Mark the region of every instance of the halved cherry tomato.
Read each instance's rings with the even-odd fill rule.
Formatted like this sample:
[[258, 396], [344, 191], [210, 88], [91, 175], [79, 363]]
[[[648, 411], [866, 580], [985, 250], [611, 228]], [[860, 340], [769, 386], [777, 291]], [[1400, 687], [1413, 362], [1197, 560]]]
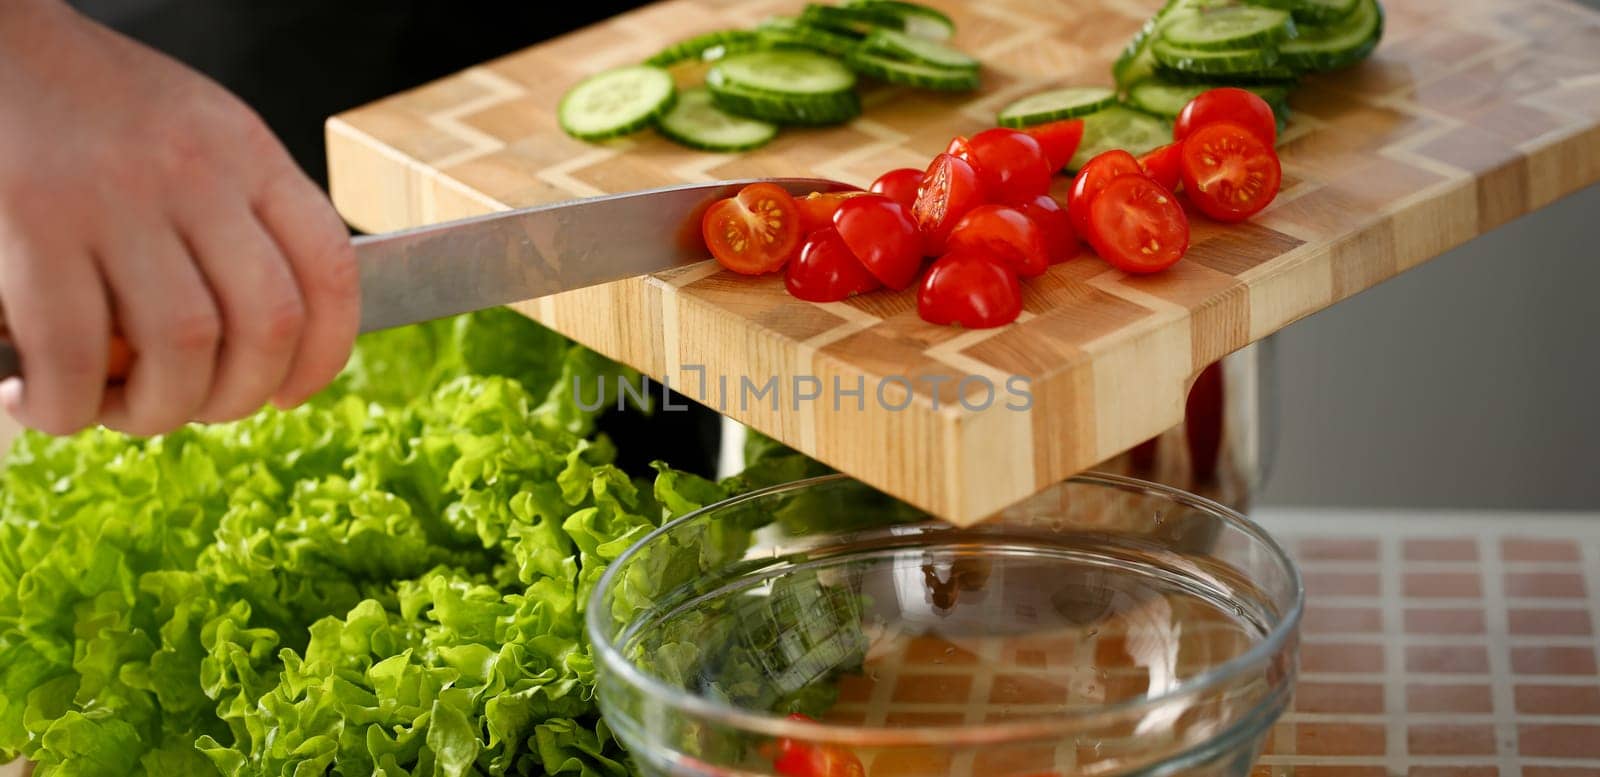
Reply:
[[968, 137], [958, 135], [949, 143], [945, 152], [965, 161], [977, 169], [978, 161]]
[[914, 206], [925, 171], [911, 168], [901, 168], [884, 173], [871, 184], [869, 191], [886, 196], [909, 209]]
[[1277, 123], [1273, 110], [1263, 98], [1245, 89], [1225, 87], [1208, 90], [1191, 100], [1179, 114], [1174, 127], [1174, 140], [1182, 141], [1204, 126], [1219, 121], [1229, 121], [1241, 125], [1269, 147], [1273, 147], [1276, 141]]
[[[784, 777], [865, 777], [865, 770], [860, 760], [848, 750], [838, 745], [812, 743], [788, 739], [778, 740], [775, 752], [768, 752], [774, 763], [774, 770]], [[809, 717], [798, 714], [789, 715], [791, 720], [811, 722]]]
[[1090, 160], [1079, 172], [1071, 189], [1068, 208], [1074, 228], [1079, 236], [1088, 239], [1091, 233], [1090, 222], [1090, 207], [1095, 196], [1116, 177], [1128, 174], [1142, 174], [1142, 169], [1136, 159], [1125, 150], [1115, 149], [1103, 153]]
[[1053, 171], [1038, 140], [1021, 131], [1004, 128], [994, 128], [975, 134], [969, 141], [977, 162], [976, 166], [990, 202], [1024, 202], [1049, 191]]
[[1044, 194], [1029, 202], [1016, 206], [1037, 224], [1042, 232], [1049, 262], [1053, 264], [1070, 260], [1080, 254], [1082, 246], [1072, 226], [1071, 220], [1066, 210], [1050, 194]]
[[1170, 191], [1175, 192], [1180, 181], [1182, 143], [1172, 143], [1149, 152], [1137, 160], [1145, 174]]
[[1190, 200], [1206, 215], [1219, 221], [1234, 222], [1246, 219], [1264, 209], [1278, 194], [1281, 184], [1281, 167], [1277, 154], [1243, 126], [1229, 122], [1214, 122], [1198, 129], [1184, 141], [1181, 162], [1184, 185]]
[[1082, 119], [1068, 119], [1031, 127], [1025, 131], [1039, 142], [1052, 171], [1059, 171], [1071, 160], [1081, 143], [1085, 126]]
[[971, 251], [947, 254], [936, 261], [924, 277], [918, 293], [918, 309], [921, 317], [931, 323], [943, 325], [953, 324], [971, 328], [988, 328], [1001, 326], [1016, 320], [1022, 309], [1021, 287], [1015, 273], [1002, 261]]
[[925, 252], [929, 255], [941, 255], [950, 232], [965, 214], [984, 202], [981, 182], [977, 172], [970, 163], [947, 152], [935, 158], [925, 175], [923, 185], [912, 212], [925, 237]]
[[802, 230], [805, 235], [809, 235], [819, 229], [829, 228], [833, 227], [833, 217], [839, 206], [847, 199], [868, 193], [861, 191], [848, 191], [828, 193], [814, 192], [796, 200], [800, 213]]
[[847, 246], [836, 229], [830, 226], [812, 233], [803, 245], [797, 258], [787, 264], [785, 284], [790, 293], [797, 298], [814, 302], [836, 302], [857, 294], [867, 293], [880, 288], [881, 284]]
[[746, 186], [736, 197], [719, 201], [708, 210], [702, 220], [702, 234], [714, 258], [726, 268], [737, 273], [754, 275], [776, 271], [797, 254], [803, 237], [798, 206], [792, 196], [779, 186], [767, 182]]
[[1190, 233], [1187, 217], [1173, 194], [1143, 174], [1128, 174], [1112, 180], [1093, 200], [1091, 218], [1090, 242], [1100, 256], [1115, 267], [1129, 273], [1151, 273], [1166, 269], [1179, 260], [1187, 251]]
[[1019, 209], [1006, 205], [986, 204], [973, 209], [958, 224], [951, 234], [948, 244], [950, 252], [983, 254], [1004, 262], [1021, 277], [1036, 277], [1044, 273], [1049, 263], [1049, 254], [1042, 229]]
[[868, 270], [884, 285], [897, 290], [907, 288], [914, 282], [921, 267], [923, 256], [922, 237], [910, 212], [898, 203], [882, 195], [870, 194], [862, 197], [850, 198], [839, 207], [834, 216], [834, 223], [843, 241]]

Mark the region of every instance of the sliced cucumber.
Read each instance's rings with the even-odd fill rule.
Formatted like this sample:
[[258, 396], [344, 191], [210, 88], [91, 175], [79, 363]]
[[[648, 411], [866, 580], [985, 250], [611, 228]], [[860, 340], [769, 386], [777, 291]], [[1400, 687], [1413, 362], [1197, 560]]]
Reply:
[[1237, 0], [1167, 0], [1159, 12], [1145, 23], [1119, 56], [1113, 66], [1113, 76], [1120, 89], [1125, 90], [1128, 86], [1152, 75], [1157, 65], [1150, 48], [1154, 40], [1166, 26], [1210, 8], [1226, 7], [1237, 4]]
[[858, 94], [853, 90], [813, 95], [783, 94], [749, 88], [726, 80], [717, 68], [708, 73], [706, 83], [717, 107], [734, 115], [781, 124], [806, 125], [828, 125], [846, 122], [860, 114], [861, 108]]
[[1229, 6], [1220, 8], [1197, 10], [1174, 19], [1162, 26], [1160, 38], [1178, 47], [1209, 51], [1244, 49], [1274, 45], [1293, 36], [1295, 29], [1289, 11], [1253, 6]]
[[791, 17], [772, 17], [758, 24], [756, 33], [767, 46], [782, 48], [804, 48], [843, 58], [859, 44], [855, 39], [825, 29], [803, 24]]
[[760, 147], [773, 139], [779, 130], [776, 124], [734, 115], [717, 108], [709, 88], [699, 87], [682, 92], [673, 107], [657, 121], [657, 129], [663, 135], [683, 145], [700, 150], [719, 152], [736, 152]]
[[590, 77], [571, 88], [562, 99], [558, 108], [558, 121], [563, 130], [577, 138], [587, 140], [603, 140], [631, 133], [648, 126], [672, 106], [676, 93], [672, 76], [664, 68], [648, 65], [636, 65], [609, 70]]
[[980, 67], [979, 61], [953, 48], [939, 42], [888, 29], [882, 29], [871, 32], [861, 45], [866, 52], [882, 55], [893, 59], [935, 67], [977, 71]]
[[1096, 155], [1112, 149], [1121, 148], [1137, 156], [1172, 142], [1172, 128], [1166, 121], [1158, 117], [1119, 105], [1114, 105], [1085, 118], [1085, 131], [1078, 150], [1067, 166], [1067, 170], [1075, 172]]
[[1281, 63], [1287, 66], [1310, 71], [1328, 71], [1350, 66], [1368, 57], [1377, 46], [1382, 37], [1384, 25], [1384, 12], [1377, 0], [1358, 0], [1357, 9], [1344, 20], [1329, 26], [1304, 26], [1299, 37], [1283, 44], [1280, 50]]
[[1034, 94], [1020, 99], [1007, 106], [998, 113], [997, 122], [1001, 127], [1022, 128], [1054, 121], [1079, 117], [1095, 113], [1115, 104], [1116, 96], [1114, 90], [1104, 87], [1068, 87]]
[[1296, 22], [1310, 24], [1330, 24], [1343, 19], [1356, 10], [1358, 0], [1250, 0], [1258, 5], [1283, 9], [1291, 12]]
[[1152, 44], [1151, 51], [1160, 66], [1184, 72], [1203, 75], [1253, 75], [1268, 72], [1278, 63], [1278, 50], [1272, 47], [1211, 51], [1180, 47], [1164, 39], [1158, 39]]
[[846, 60], [849, 66], [859, 73], [888, 83], [940, 91], [968, 91], [978, 88], [981, 82], [980, 72], [975, 69], [938, 67], [893, 59], [861, 49], [850, 53]]
[[900, 17], [903, 29], [906, 33], [931, 40], [943, 41], [952, 38], [955, 32], [955, 24], [951, 18], [939, 10], [917, 3], [904, 0], [849, 0], [843, 4], [848, 8], [866, 8], [870, 10], [892, 13]]
[[727, 57], [715, 65], [713, 70], [721, 81], [754, 90], [781, 95], [817, 96], [834, 94], [853, 90], [857, 79], [852, 70], [833, 57], [806, 51], [794, 50], [771, 50], [746, 53]]
[[693, 60], [716, 59], [727, 54], [756, 49], [760, 44], [760, 38], [756, 33], [743, 30], [721, 30], [703, 34], [667, 47], [645, 61], [645, 64], [663, 67]]
[[873, 30], [882, 28], [904, 30], [905, 22], [901, 16], [893, 12], [873, 6], [862, 6], [842, 7], [811, 3], [806, 6], [800, 16], [800, 22], [859, 39], [864, 38]]
[[[1176, 83], [1159, 78], [1150, 78], [1131, 87], [1128, 96], [1128, 102], [1131, 107], [1169, 119], [1175, 119], [1187, 104], [1200, 94], [1225, 85], [1212, 83]], [[1280, 106], [1286, 105], [1289, 88], [1280, 86], [1249, 86], [1243, 87], [1262, 97], [1277, 113]]]

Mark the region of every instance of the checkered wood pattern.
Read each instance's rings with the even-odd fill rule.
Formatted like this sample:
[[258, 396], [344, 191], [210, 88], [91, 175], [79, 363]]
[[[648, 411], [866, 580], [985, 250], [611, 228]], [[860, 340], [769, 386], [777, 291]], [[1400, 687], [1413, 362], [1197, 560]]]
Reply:
[[[915, 314], [914, 293], [876, 293], [838, 304], [815, 305], [788, 298], [779, 279], [732, 278], [711, 263], [521, 304], [519, 309], [571, 337], [672, 384], [708, 405], [884, 490], [958, 522], [976, 520], [1179, 423], [1188, 384], [1205, 364], [1600, 178], [1600, 15], [1564, 0], [1390, 0], [1387, 37], [1372, 61], [1348, 72], [1311, 79], [1294, 97], [1295, 118], [1284, 143], [1285, 189], [1276, 204], [1248, 225], [1224, 227], [1196, 218], [1190, 258], [1160, 277], [1132, 278], [1091, 257], [1061, 265], [1027, 287], [1026, 311], [1017, 325], [975, 333], [926, 325]], [[527, 205], [677, 183], [771, 175], [820, 175], [862, 185], [889, 167], [925, 164], [953, 135], [978, 131], [1012, 98], [1049, 85], [1105, 83], [1111, 58], [1159, 0], [933, 0], [960, 24], [957, 43], [986, 62], [985, 85], [977, 94], [949, 96], [883, 87], [868, 91], [865, 116], [843, 127], [787, 132], [767, 148], [739, 156], [690, 152], [649, 133], [601, 146], [580, 143], [561, 134], [553, 116], [562, 91], [588, 73], [641, 59], [672, 40], [796, 10], [800, 0], [669, 0], [336, 117], [327, 124], [334, 200], [351, 222], [367, 231], [385, 231]], [[739, 402], [739, 380], [803, 374], [821, 379], [824, 396], [811, 402]], [[1033, 402], [1027, 411], [1005, 410], [1005, 378], [1029, 377]], [[1000, 401], [982, 411], [982, 381], [932, 383], [929, 376], [980, 376], [1001, 387]], [[684, 365], [703, 365], [711, 379], [702, 387]], [[866, 386], [863, 401], [834, 392]]]

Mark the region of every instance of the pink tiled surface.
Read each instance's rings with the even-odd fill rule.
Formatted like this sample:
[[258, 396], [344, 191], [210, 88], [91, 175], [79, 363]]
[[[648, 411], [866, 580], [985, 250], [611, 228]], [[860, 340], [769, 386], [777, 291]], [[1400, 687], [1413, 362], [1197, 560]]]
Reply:
[[1258, 517], [1300, 560], [1308, 590], [1300, 687], [1292, 708], [1274, 730], [1269, 750], [1254, 771], [1260, 777], [1600, 777], [1600, 640], [1600, 515], [1574, 515], [1288, 512], [1266, 510]]

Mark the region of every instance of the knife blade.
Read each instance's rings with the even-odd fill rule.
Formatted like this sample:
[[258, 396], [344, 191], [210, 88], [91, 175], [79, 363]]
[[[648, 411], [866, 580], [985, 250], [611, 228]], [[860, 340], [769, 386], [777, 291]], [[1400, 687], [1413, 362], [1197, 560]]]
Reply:
[[[771, 178], [684, 185], [588, 198], [498, 213], [385, 234], [357, 237], [353, 242], [361, 279], [361, 333], [428, 321], [693, 264], [709, 258], [699, 231], [700, 217], [708, 206], [757, 181], [774, 183], [797, 195], [854, 188], [831, 180], [803, 178]], [[20, 357], [10, 344], [0, 339], [0, 379], [20, 374]]]

